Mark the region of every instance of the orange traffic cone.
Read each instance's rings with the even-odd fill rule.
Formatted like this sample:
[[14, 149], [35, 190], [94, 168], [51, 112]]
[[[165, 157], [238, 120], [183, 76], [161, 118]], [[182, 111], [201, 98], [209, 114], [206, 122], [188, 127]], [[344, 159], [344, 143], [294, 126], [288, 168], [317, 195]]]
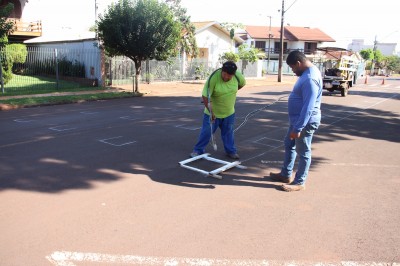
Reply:
[[367, 76], [366, 74], [364, 85], [365, 83], [366, 85], [368, 81]]
[[385, 78], [383, 78], [381, 85], [384, 85], [385, 83]]

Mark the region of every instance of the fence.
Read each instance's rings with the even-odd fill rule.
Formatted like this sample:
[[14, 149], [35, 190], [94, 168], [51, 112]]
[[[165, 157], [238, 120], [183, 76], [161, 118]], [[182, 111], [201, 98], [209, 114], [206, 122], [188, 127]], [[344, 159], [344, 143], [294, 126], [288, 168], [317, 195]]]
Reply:
[[[65, 90], [85, 87], [133, 84], [136, 71], [133, 61], [126, 57], [120, 57], [106, 58], [102, 50], [98, 49], [66, 49], [35, 47], [28, 47], [26, 51], [22, 50], [14, 50], [7, 47], [0, 49], [0, 62], [3, 67], [2, 80], [4, 84], [1, 88], [3, 93], [22, 94], [43, 91]], [[205, 59], [193, 59], [186, 62], [180, 58], [173, 58], [166, 61], [149, 60], [142, 62], [141, 74], [138, 82], [145, 83], [165, 81], [205, 80], [220, 65], [213, 65]], [[246, 77], [261, 77], [263, 73], [278, 73], [278, 62], [270, 60], [268, 72], [266, 68], [267, 62], [250, 63], [243, 61], [237, 63], [238, 69], [242, 71]], [[281, 73], [292, 74], [289, 68], [285, 63]]]
[[31, 91], [66, 89], [93, 86], [98, 86], [99, 81], [101, 56], [99, 50], [92, 50], [81, 49], [77, 50], [65, 49], [54, 49], [38, 47], [27, 47], [26, 52], [24, 49], [12, 47], [5, 47], [0, 50], [0, 62], [2, 66], [2, 80], [4, 84], [2, 88], [2, 92], [19, 93], [25, 93]]

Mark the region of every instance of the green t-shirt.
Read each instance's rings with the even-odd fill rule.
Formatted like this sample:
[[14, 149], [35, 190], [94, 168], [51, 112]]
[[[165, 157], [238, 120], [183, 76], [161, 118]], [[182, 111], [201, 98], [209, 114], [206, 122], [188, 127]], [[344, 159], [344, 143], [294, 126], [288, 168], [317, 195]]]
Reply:
[[[209, 83], [209, 91], [210, 95], [212, 112], [213, 112], [216, 118], [225, 118], [231, 115], [235, 112], [235, 108], [236, 96], [239, 87], [243, 87], [246, 83], [244, 76], [238, 70], [229, 82], [224, 82], [221, 75], [222, 70], [218, 69], [212, 76], [205, 84], [202, 92], [202, 96], [207, 97], [208, 85]], [[204, 112], [209, 115], [207, 108], [205, 108]]]

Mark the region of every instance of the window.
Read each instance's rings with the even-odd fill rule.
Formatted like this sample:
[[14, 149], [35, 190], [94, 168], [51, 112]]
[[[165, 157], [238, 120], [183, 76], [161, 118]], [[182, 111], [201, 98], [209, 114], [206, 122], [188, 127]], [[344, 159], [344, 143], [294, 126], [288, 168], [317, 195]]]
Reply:
[[[280, 42], [275, 42], [274, 47], [274, 53], [278, 53], [276, 54], [280, 53]], [[285, 41], [283, 44], [283, 53], [287, 53], [287, 44]]]
[[266, 46], [266, 42], [264, 41], [255, 41], [255, 48], [257, 48], [263, 51], [265, 51]]
[[305, 42], [304, 47], [304, 53], [306, 54], [310, 54], [314, 53], [317, 47], [317, 43], [315, 43]]

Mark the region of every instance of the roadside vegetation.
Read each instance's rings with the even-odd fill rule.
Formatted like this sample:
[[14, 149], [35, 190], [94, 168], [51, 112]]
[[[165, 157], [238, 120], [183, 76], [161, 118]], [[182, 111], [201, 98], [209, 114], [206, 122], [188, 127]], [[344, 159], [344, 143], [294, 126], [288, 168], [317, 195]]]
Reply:
[[[29, 87], [29, 86], [33, 80], [25, 78], [10, 80], [12, 86], [3, 92], [0, 92], [0, 105], [8, 107], [4, 109], [38, 106], [51, 105], [73, 103], [85, 101], [92, 101], [110, 99], [132, 97], [143, 96], [139, 93], [125, 92], [113, 91], [108, 87], [104, 88], [94, 87], [81, 87], [73, 82], [66, 82], [58, 89], [56, 88], [54, 79], [42, 79], [36, 83], [37, 89], [33, 90], [25, 90], [24, 87]], [[12, 83], [18, 80], [18, 84], [14, 84]], [[16, 96], [11, 98], [10, 96]]]
[[66, 104], [76, 103], [88, 101], [94, 101], [116, 99], [143, 96], [140, 94], [129, 92], [103, 92], [101, 93], [94, 93], [73, 95], [51, 96], [27, 96], [22, 98], [0, 99], [0, 110], [5, 109], [5, 110], [10, 109], [30, 107], [51, 105]]

